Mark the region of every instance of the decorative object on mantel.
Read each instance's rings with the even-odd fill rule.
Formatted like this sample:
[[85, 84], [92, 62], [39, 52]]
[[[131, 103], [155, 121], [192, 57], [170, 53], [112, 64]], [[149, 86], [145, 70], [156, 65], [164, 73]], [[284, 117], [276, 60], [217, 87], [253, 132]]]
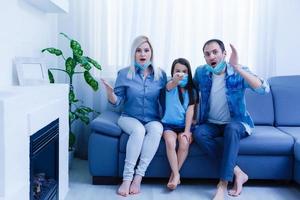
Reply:
[[53, 55], [57, 56], [61, 56], [65, 61], [65, 69], [57, 68], [48, 68], [48, 76], [51, 84], [55, 82], [54, 77], [51, 71], [56, 71], [63, 72], [67, 74], [69, 78], [69, 125], [70, 129], [69, 136], [69, 151], [74, 150], [74, 145], [76, 141], [76, 137], [72, 130], [72, 125], [75, 121], [79, 120], [88, 125], [90, 121], [89, 116], [90, 113], [94, 112], [98, 113], [98, 112], [89, 107], [83, 105], [83, 101], [78, 99], [75, 94], [73, 86], [73, 75], [83, 75], [86, 82], [94, 91], [98, 91], [98, 82], [94, 78], [89, 71], [94, 68], [100, 70], [101, 70], [101, 66], [98, 62], [91, 58], [83, 55], [83, 51], [80, 44], [76, 40], [72, 39], [63, 33], [59, 33], [70, 41], [70, 47], [73, 53], [72, 57], [66, 58], [61, 50], [56, 48], [46, 48], [41, 51], [43, 52], [47, 52]]
[[42, 59], [40, 58], [20, 57], [16, 57], [14, 60], [14, 64], [16, 67], [19, 83], [19, 85], [34, 85], [49, 84], [49, 81], [47, 75], [47, 70]]

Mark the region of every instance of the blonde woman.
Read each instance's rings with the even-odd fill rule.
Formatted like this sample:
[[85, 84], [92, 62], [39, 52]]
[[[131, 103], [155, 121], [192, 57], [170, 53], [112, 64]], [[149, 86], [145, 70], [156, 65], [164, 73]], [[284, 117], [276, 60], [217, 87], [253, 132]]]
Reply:
[[159, 97], [161, 90], [166, 86], [166, 76], [165, 72], [158, 68], [153, 63], [153, 48], [148, 38], [144, 36], [139, 36], [133, 42], [131, 50], [131, 61], [130, 66], [120, 70], [117, 77], [114, 90], [106, 81], [102, 80], [106, 87], [109, 101], [115, 105], [119, 105], [123, 100], [124, 104], [123, 111], [118, 121], [118, 124], [124, 132], [128, 134], [129, 137], [126, 148], [126, 155], [123, 176], [123, 181], [117, 192], [119, 195], [126, 196], [129, 194], [136, 194], [140, 192], [140, 187], [142, 179], [148, 166], [155, 154], [159, 145], [163, 130], [163, 125], [158, 121], [160, 120], [159, 111]]

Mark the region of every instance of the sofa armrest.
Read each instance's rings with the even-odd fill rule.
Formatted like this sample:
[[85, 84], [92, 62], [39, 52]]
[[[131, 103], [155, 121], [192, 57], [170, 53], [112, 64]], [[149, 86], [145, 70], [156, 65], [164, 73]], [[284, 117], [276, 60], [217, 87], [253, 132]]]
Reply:
[[119, 118], [120, 114], [112, 111], [108, 111], [108, 110], [102, 113], [96, 118], [91, 122], [91, 131], [95, 133], [102, 134], [115, 137], [119, 137], [120, 136], [122, 132], [121, 128], [117, 125], [117, 122]]

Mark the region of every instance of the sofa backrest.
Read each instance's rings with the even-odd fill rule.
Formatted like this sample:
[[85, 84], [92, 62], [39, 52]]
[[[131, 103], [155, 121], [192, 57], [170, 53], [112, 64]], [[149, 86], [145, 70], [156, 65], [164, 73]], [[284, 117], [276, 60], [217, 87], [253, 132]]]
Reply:
[[272, 94], [271, 92], [263, 94], [260, 94], [256, 93], [250, 89], [247, 89], [245, 92], [246, 105], [247, 109], [251, 116], [253, 120], [255, 125], [274, 125], [274, 112]]
[[275, 126], [300, 126], [300, 75], [296, 75], [294, 76], [280, 76], [269, 78], [269, 82], [273, 96], [275, 115]]

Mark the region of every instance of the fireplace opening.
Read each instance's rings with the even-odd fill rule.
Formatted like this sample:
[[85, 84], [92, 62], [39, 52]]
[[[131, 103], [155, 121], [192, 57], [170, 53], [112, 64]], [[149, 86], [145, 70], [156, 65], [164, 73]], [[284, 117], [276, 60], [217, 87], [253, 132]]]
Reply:
[[30, 138], [30, 200], [58, 200], [58, 180], [59, 170], [59, 120], [57, 119], [52, 122], [34, 134]]

